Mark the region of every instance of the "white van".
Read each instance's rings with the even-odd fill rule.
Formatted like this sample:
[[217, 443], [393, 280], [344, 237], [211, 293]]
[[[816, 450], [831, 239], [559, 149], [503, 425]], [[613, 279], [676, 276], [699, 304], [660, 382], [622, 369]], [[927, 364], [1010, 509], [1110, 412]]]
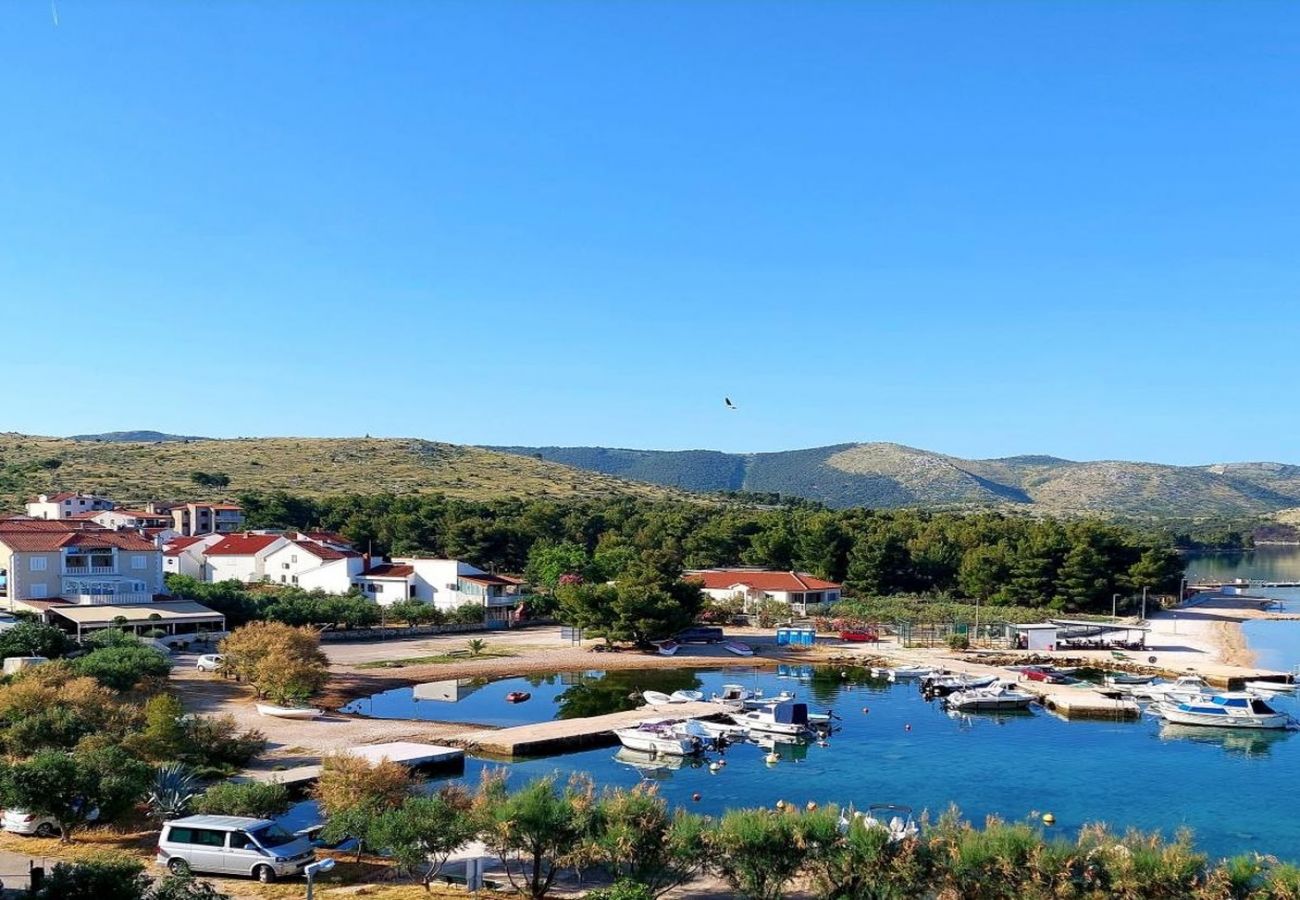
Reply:
[[267, 884], [281, 877], [301, 874], [304, 867], [314, 860], [314, 850], [309, 841], [286, 830], [271, 820], [231, 816], [196, 815], [170, 821], [164, 824], [159, 840], [157, 861], [174, 874], [183, 875], [192, 871], [209, 873], [252, 876]]

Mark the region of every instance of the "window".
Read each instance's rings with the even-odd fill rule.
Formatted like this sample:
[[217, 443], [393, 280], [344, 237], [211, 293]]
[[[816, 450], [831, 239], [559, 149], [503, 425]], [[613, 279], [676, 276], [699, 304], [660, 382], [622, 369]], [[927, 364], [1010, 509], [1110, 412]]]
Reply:
[[247, 834], [243, 832], [232, 832], [230, 835], [230, 849], [245, 849], [251, 844], [251, 840]]
[[299, 580], [297, 575], [294, 575], [290, 577], [293, 584], [298, 584], [298, 580]]
[[136, 554], [131, 556], [131, 561], [130, 565], [133, 570], [143, 570], [147, 568], [147, 559], [144, 555]]
[[383, 584], [376, 584], [372, 586], [375, 593], [383, 593]]
[[280, 579], [281, 583], [286, 583], [286, 576], [282, 574], [281, 573]]
[[193, 830], [187, 827], [173, 826], [169, 831], [167, 841], [175, 843], [194, 843], [193, 836]]
[[210, 847], [223, 848], [225, 844], [226, 832], [209, 829], [193, 829], [193, 842], [201, 845]]
[[287, 570], [291, 567], [289, 563], [282, 563], [282, 568], [286, 570]]
[[42, 556], [32, 556], [29, 565], [31, 571], [45, 571], [47, 568], [47, 559]]
[[416, 585], [410, 585], [409, 590], [409, 595], [412, 599], [417, 597], [417, 589]]
[[36, 583], [31, 585], [30, 590], [30, 597], [33, 599], [42, 599], [47, 597], [47, 586], [42, 583]]
[[[290, 558], [292, 563], [297, 563], [298, 561], [298, 556], [295, 554], [291, 554], [291, 558]], [[286, 564], [286, 568], [288, 567]]]

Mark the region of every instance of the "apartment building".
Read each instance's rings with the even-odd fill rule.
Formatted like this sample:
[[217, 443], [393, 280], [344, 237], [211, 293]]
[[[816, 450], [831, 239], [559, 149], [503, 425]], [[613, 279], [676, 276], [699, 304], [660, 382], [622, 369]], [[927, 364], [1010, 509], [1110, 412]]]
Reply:
[[510, 620], [526, 595], [524, 583], [517, 579], [486, 572], [468, 563], [459, 560], [400, 557], [368, 567], [353, 582], [367, 596], [384, 607], [409, 598], [429, 603], [446, 612], [466, 604], [474, 604], [484, 608], [488, 620]]
[[151, 602], [163, 589], [162, 552], [152, 541], [132, 532], [114, 531], [85, 520], [14, 519], [0, 520], [0, 597], [7, 610], [28, 608], [17, 605], [32, 601], [57, 600], [70, 604], [89, 605]]
[[52, 520], [68, 519], [81, 514], [113, 509], [116, 505], [113, 500], [92, 494], [77, 492], [63, 492], [52, 494], [42, 494], [26, 503], [27, 516], [37, 519]]

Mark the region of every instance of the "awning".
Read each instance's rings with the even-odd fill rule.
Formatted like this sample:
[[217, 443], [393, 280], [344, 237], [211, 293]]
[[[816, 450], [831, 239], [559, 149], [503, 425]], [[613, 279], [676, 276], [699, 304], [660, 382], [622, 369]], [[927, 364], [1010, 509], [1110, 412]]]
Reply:
[[224, 615], [193, 601], [176, 601], [145, 604], [121, 605], [108, 604], [98, 605], [74, 605], [51, 607], [46, 611], [52, 616], [62, 617], [80, 628], [108, 627], [123, 619], [130, 625], [157, 623], [179, 624], [184, 623], [193, 624], [218, 623], [224, 627]]

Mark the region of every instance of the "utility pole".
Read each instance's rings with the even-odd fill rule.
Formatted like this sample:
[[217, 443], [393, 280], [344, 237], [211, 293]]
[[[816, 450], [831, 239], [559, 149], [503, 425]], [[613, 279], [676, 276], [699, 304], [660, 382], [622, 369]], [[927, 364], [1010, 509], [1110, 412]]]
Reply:
[[1114, 593], [1112, 599], [1112, 619], [1117, 618], [1117, 601], [1120, 594], [1118, 593]]
[[1146, 613], [1147, 595], [1148, 589], [1146, 585], [1143, 588], [1141, 614], [1141, 621], [1146, 622]]

